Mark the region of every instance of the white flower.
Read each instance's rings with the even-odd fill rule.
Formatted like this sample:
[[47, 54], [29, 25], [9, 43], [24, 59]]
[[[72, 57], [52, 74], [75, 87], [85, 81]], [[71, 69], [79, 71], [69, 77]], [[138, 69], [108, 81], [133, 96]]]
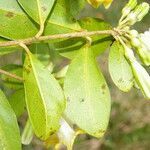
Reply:
[[147, 48], [150, 52], [150, 27], [149, 30], [144, 32], [143, 34], [140, 34], [140, 38], [143, 43]]
[[141, 90], [144, 96], [148, 99], [150, 99], [150, 77], [148, 73], [143, 67], [143, 66], [139, 64], [135, 59], [134, 61], [132, 61], [130, 62], [132, 69], [136, 82]]
[[143, 63], [148, 66], [150, 65], [150, 28], [148, 32], [147, 30], [145, 33], [139, 35], [139, 38], [141, 42], [141, 45], [138, 49], [138, 53]]
[[68, 150], [71, 150], [75, 139], [78, 134], [76, 131], [74, 131], [64, 119], [60, 119], [62, 120], [60, 122], [61, 126], [57, 134], [61, 143], [67, 146]]
[[131, 50], [128, 46], [124, 45], [125, 52], [125, 56], [128, 60], [131, 66], [134, 77], [136, 82], [143, 94], [147, 99], [150, 99], [150, 76], [143, 66], [137, 62], [133, 52], [132, 49]]

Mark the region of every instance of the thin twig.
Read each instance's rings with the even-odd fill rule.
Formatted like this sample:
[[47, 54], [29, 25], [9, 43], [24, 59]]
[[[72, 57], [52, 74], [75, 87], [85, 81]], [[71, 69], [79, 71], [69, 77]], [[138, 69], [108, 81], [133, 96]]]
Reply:
[[30, 51], [28, 47], [23, 43], [19, 43], [20, 46], [25, 50], [28, 55], [30, 55]]
[[8, 72], [4, 70], [0, 69], [0, 74], [3, 74], [10, 77], [18, 80], [22, 82], [24, 81], [23, 78], [20, 77], [14, 74]]
[[93, 31], [87, 32], [89, 31], [76, 32], [72, 33], [60, 34], [51, 35], [43, 36], [38, 37], [40, 38], [33, 37], [25, 39], [17, 40], [13, 41], [3, 42], [0, 43], [0, 47], [15, 46], [19, 45], [21, 43], [27, 45], [28, 45], [32, 43], [34, 43], [42, 41], [51, 40], [57, 39], [70, 38], [85, 37], [89, 36], [104, 35], [110, 35], [114, 36], [116, 33], [116, 31], [112, 30], [103, 30], [101, 31]]
[[[27, 53], [29, 54], [30, 51], [29, 50], [27, 46], [25, 45], [29, 45], [29, 44], [38, 42], [43, 41], [58, 39], [68, 38], [72, 38], [85, 37], [85, 38], [87, 37], [99, 35], [112, 35], [114, 38], [116, 34], [117, 34], [115, 30], [104, 30], [100, 31], [89, 31], [91, 32], [86, 31], [70, 33], [63, 34], [59, 34], [43, 36], [37, 37], [33, 37], [25, 39], [23, 39], [12, 41], [2, 42], [0, 43], [0, 47], [16, 46], [20, 46], [24, 48]], [[4, 74], [8, 76], [16, 79], [23, 82], [24, 81], [23, 78], [20, 77], [14, 74], [12, 74], [6, 71], [0, 69], [0, 74]]]

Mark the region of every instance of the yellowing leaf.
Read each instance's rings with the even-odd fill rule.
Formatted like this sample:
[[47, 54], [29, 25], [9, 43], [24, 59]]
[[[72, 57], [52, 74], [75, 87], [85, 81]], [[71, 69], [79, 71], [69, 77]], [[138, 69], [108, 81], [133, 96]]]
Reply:
[[31, 53], [28, 57], [27, 55], [24, 66], [24, 72], [23, 74], [25, 82], [24, 81], [25, 92], [25, 96], [27, 108], [29, 114], [29, 118], [32, 125], [32, 127], [36, 135], [40, 138], [44, 140], [48, 138], [49, 136], [57, 131], [59, 127], [59, 120], [64, 110], [65, 106], [65, 99], [62, 90], [60, 86], [54, 77], [49, 72], [44, 66], [44, 65], [39, 62]]
[[108, 88], [104, 78], [98, 67], [92, 50], [86, 46], [79, 51], [79, 52], [77, 56], [71, 63], [65, 78], [64, 87], [65, 95], [67, 99], [67, 107], [65, 113], [65, 114], [73, 124], [75, 124], [81, 129], [87, 133], [94, 136], [99, 138], [102, 137], [106, 130], [108, 124], [110, 111], [110, 97]]

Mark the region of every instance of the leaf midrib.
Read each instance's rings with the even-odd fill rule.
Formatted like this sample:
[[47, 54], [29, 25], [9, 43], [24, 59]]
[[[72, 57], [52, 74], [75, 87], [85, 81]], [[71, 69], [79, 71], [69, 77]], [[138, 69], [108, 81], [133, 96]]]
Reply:
[[[91, 113], [87, 115], [94, 116], [94, 113], [93, 108], [91, 104], [91, 100], [90, 102], [91, 99], [91, 95], [90, 92], [91, 90], [89, 88], [89, 84], [87, 83], [91, 83], [87, 81], [91, 81], [89, 79], [89, 74], [88, 67], [89, 69], [88, 65], [89, 61], [88, 62], [89, 58], [89, 55], [88, 57], [90, 49], [86, 48], [84, 48], [83, 54], [84, 58], [83, 56], [84, 62], [84, 69], [83, 67], [84, 71], [83, 69], [84, 75], [84, 88], [86, 92], [85, 93], [86, 99], [88, 99], [88, 104], [89, 104], [91, 105], [88, 105], [88, 110], [92, 111], [91, 112]], [[96, 123], [96, 121], [94, 117], [90, 117], [93, 118], [93, 123]]]
[[43, 105], [44, 106], [44, 110], [45, 114], [44, 112], [45, 118], [44, 120], [46, 124], [45, 125], [45, 136], [47, 132], [47, 121], [48, 123], [47, 119], [48, 120], [46, 115], [47, 113], [46, 104], [43, 102], [46, 102], [42, 100], [44, 99], [43, 96], [42, 91], [40, 87], [40, 83], [38, 82], [38, 78], [36, 74], [36, 70], [33, 66], [34, 66], [34, 64], [31, 57], [33, 56], [30, 56], [30, 61], [32, 65], [32, 68], [34, 73], [35, 78], [37, 85], [38, 88], [41, 96]]

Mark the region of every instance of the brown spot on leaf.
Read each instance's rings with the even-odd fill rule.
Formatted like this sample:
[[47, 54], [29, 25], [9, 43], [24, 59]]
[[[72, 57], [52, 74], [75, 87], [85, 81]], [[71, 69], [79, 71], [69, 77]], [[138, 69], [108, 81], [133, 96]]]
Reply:
[[67, 101], [70, 102], [70, 98], [68, 97], [67, 96]]
[[14, 15], [14, 13], [12, 12], [7, 12], [5, 16], [9, 18], [12, 18]]
[[104, 83], [101, 88], [104, 90], [106, 89], [106, 85]]
[[85, 101], [83, 97], [80, 101], [80, 102], [84, 102]]
[[73, 18], [71, 18], [72, 22], [73, 22], [77, 21]]
[[76, 124], [73, 124], [72, 126], [75, 131], [78, 127]]
[[50, 136], [54, 134], [56, 131], [55, 130], [51, 132], [50, 135]]
[[43, 12], [44, 12], [48, 9], [44, 6], [41, 7]]
[[121, 78], [117, 81], [119, 82], [123, 82], [123, 79]]

